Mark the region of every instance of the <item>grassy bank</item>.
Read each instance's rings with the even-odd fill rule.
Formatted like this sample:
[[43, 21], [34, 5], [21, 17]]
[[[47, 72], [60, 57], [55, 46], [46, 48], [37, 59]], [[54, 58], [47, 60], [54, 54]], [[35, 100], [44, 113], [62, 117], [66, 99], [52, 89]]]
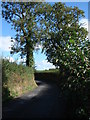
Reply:
[[22, 65], [18, 65], [15, 63], [11, 63], [7, 60], [2, 60], [2, 98], [3, 102], [10, 99], [18, 97], [30, 90], [32, 90], [37, 87], [36, 82], [35, 84], [34, 78], [33, 69]]

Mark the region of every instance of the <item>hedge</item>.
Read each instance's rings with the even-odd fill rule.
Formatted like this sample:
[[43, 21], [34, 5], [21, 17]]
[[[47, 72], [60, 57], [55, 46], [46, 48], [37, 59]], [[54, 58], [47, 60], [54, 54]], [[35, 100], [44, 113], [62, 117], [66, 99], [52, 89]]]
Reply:
[[16, 63], [11, 63], [7, 60], [4, 60], [3, 58], [2, 63], [2, 100], [3, 102], [10, 99], [18, 97], [30, 90], [32, 90], [37, 87], [37, 86], [34, 80], [34, 73], [32, 68], [21, 65], [17, 65]]

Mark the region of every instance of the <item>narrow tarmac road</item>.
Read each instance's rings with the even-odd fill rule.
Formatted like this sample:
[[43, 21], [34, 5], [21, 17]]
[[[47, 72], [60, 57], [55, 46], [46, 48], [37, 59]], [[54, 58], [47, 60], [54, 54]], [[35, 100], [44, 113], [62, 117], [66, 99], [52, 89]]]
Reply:
[[28, 119], [33, 118], [60, 118], [62, 119], [66, 117], [65, 115], [66, 113], [66, 105], [67, 101], [61, 94], [59, 89], [56, 84], [55, 85], [52, 81], [52, 83], [47, 83], [49, 82], [45, 81], [36, 80], [36, 82], [39, 86], [33, 91], [29, 92], [22, 96], [12, 101], [5, 105], [3, 105], [2, 113], [2, 117], [3, 119], [8, 118], [21, 118], [25, 119], [30, 118]]

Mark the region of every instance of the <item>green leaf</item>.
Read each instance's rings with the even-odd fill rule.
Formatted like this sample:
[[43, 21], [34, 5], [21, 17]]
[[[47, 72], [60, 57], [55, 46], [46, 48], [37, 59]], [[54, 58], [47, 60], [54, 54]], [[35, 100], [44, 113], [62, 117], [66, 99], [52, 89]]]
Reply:
[[68, 41], [72, 44], [74, 44], [76, 42], [72, 39], [71, 39]]

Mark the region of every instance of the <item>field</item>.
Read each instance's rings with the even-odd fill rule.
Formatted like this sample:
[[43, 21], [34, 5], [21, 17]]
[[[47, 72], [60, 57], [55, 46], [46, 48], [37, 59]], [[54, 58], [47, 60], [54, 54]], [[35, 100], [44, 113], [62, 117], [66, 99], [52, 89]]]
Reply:
[[48, 70], [36, 70], [35, 73], [59, 73], [59, 69], [50, 69]]

